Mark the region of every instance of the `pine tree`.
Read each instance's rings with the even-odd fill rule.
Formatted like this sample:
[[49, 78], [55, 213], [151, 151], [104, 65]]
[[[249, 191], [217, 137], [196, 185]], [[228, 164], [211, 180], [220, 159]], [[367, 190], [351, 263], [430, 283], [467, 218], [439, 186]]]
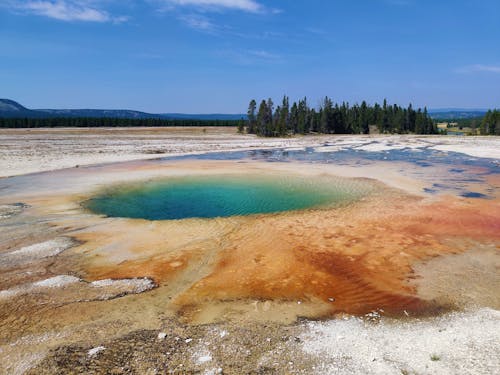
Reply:
[[275, 135], [275, 133], [273, 123], [273, 118], [274, 104], [271, 98], [269, 98], [266, 105], [267, 109], [266, 116], [264, 135], [269, 136]]
[[318, 130], [322, 133], [330, 133], [331, 131], [332, 109], [333, 104], [331, 100], [327, 97], [325, 97], [321, 108], [320, 129]]
[[298, 117], [297, 132], [301, 134], [305, 134], [307, 125], [306, 123], [307, 121], [307, 114], [308, 110], [307, 103], [307, 98], [303, 98], [305, 99], [299, 101], [298, 110]]
[[268, 109], [267, 104], [265, 100], [262, 100], [261, 105], [260, 103], [259, 109], [256, 120], [257, 120], [256, 133], [258, 135], [262, 136], [266, 136], [267, 121], [268, 115]]
[[381, 119], [380, 127], [379, 128], [381, 133], [384, 133], [388, 131], [390, 122], [389, 121], [389, 111], [386, 98], [384, 100], [382, 108]]
[[248, 133], [253, 134], [255, 134], [256, 130], [256, 125], [257, 121], [256, 116], [256, 108], [257, 104], [255, 100], [253, 98], [250, 102], [247, 114], [248, 116]]
[[282, 105], [280, 109], [279, 114], [280, 118], [278, 122], [277, 132], [279, 136], [282, 136], [286, 134], [289, 120], [289, 98], [286, 96], [283, 97]]
[[364, 135], [369, 133], [369, 118], [368, 107], [366, 101], [363, 101], [360, 108], [360, 125], [361, 131]]
[[294, 134], [298, 132], [298, 107], [296, 102], [294, 102], [291, 108], [290, 113], [289, 127], [292, 133], [294, 133]]

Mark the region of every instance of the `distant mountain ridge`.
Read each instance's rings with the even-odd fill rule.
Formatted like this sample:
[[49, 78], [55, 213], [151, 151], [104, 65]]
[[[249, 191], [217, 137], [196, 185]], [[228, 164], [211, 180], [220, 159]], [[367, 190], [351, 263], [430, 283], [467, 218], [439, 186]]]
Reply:
[[430, 115], [433, 119], [448, 120], [453, 120], [468, 119], [480, 117], [484, 117], [488, 110], [486, 109], [472, 109], [450, 108], [446, 108], [442, 109], [433, 109], [428, 111]]
[[30, 111], [27, 108], [12, 100], [6, 99], [0, 99], [0, 112], [12, 112], [17, 113], [26, 111]]
[[[78, 117], [107, 118], [138, 119], [146, 119], [199, 120], [238, 120], [242, 118], [246, 118], [246, 114], [194, 114], [172, 113], [164, 113], [154, 114], [132, 110], [85, 109], [28, 109], [17, 102], [9, 99], [0, 99], [0, 117], [9, 118], [13, 118], [17, 117], [24, 118]], [[475, 118], [484, 116], [488, 110], [485, 109], [441, 108], [443, 109], [431, 109], [428, 111], [432, 118], [441, 120], [464, 119]]]
[[151, 118], [160, 118], [161, 115], [156, 115], [138, 111], [130, 110], [107, 110], [85, 109], [36, 109], [35, 111], [38, 113], [44, 113], [48, 117], [96, 117], [125, 118], [144, 119]]
[[14, 101], [9, 99], [0, 99], [0, 117], [9, 118], [41, 118], [64, 117], [120, 118], [125, 119], [160, 119], [173, 120], [177, 119], [186, 120], [238, 120], [247, 116], [243, 114], [194, 114], [168, 113], [154, 114], [132, 110], [85, 109], [29, 109]]

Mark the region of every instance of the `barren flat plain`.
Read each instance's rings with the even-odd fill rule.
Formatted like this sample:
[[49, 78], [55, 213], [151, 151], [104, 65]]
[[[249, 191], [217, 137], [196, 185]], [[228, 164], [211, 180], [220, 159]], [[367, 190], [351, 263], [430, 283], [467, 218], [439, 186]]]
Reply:
[[[462, 373], [488, 374], [500, 372], [500, 141], [498, 137], [395, 136], [310, 136], [269, 139], [237, 134], [234, 128], [116, 128], [112, 129], [24, 129], [2, 130], [0, 139], [0, 372], [11, 374], [123, 373], [288, 374], [439, 374]], [[95, 213], [87, 202], [152, 182], [194, 177], [251, 181], [271, 178], [286, 187], [290, 181], [307, 181], [307, 185], [334, 187], [353, 193], [353, 198], [340, 204], [258, 214], [175, 220], [153, 220]]]

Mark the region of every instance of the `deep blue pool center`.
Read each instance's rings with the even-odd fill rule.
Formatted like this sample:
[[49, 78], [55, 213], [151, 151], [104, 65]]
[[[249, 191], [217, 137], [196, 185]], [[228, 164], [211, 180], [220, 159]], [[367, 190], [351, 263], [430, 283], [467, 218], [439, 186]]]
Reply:
[[117, 186], [104, 190], [85, 203], [86, 207], [95, 213], [111, 217], [120, 217], [153, 220], [175, 220], [191, 218], [210, 218], [264, 214], [307, 209], [313, 209], [343, 205], [354, 201], [373, 190], [370, 186], [355, 180], [315, 177], [243, 175], [218, 175], [214, 176], [194, 176], [171, 178]]

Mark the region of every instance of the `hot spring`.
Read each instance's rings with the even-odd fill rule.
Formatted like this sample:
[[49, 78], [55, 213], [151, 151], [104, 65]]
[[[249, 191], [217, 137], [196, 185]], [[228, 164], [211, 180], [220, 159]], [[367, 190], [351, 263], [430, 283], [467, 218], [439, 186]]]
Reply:
[[99, 193], [85, 203], [86, 207], [95, 213], [111, 217], [118, 217], [153, 220], [175, 220], [191, 218], [209, 218], [239, 216], [339, 206], [351, 203], [373, 191], [373, 185], [364, 181], [327, 177], [272, 176], [250, 175], [212, 175], [210, 176], [194, 176], [163, 179], [111, 187]]

